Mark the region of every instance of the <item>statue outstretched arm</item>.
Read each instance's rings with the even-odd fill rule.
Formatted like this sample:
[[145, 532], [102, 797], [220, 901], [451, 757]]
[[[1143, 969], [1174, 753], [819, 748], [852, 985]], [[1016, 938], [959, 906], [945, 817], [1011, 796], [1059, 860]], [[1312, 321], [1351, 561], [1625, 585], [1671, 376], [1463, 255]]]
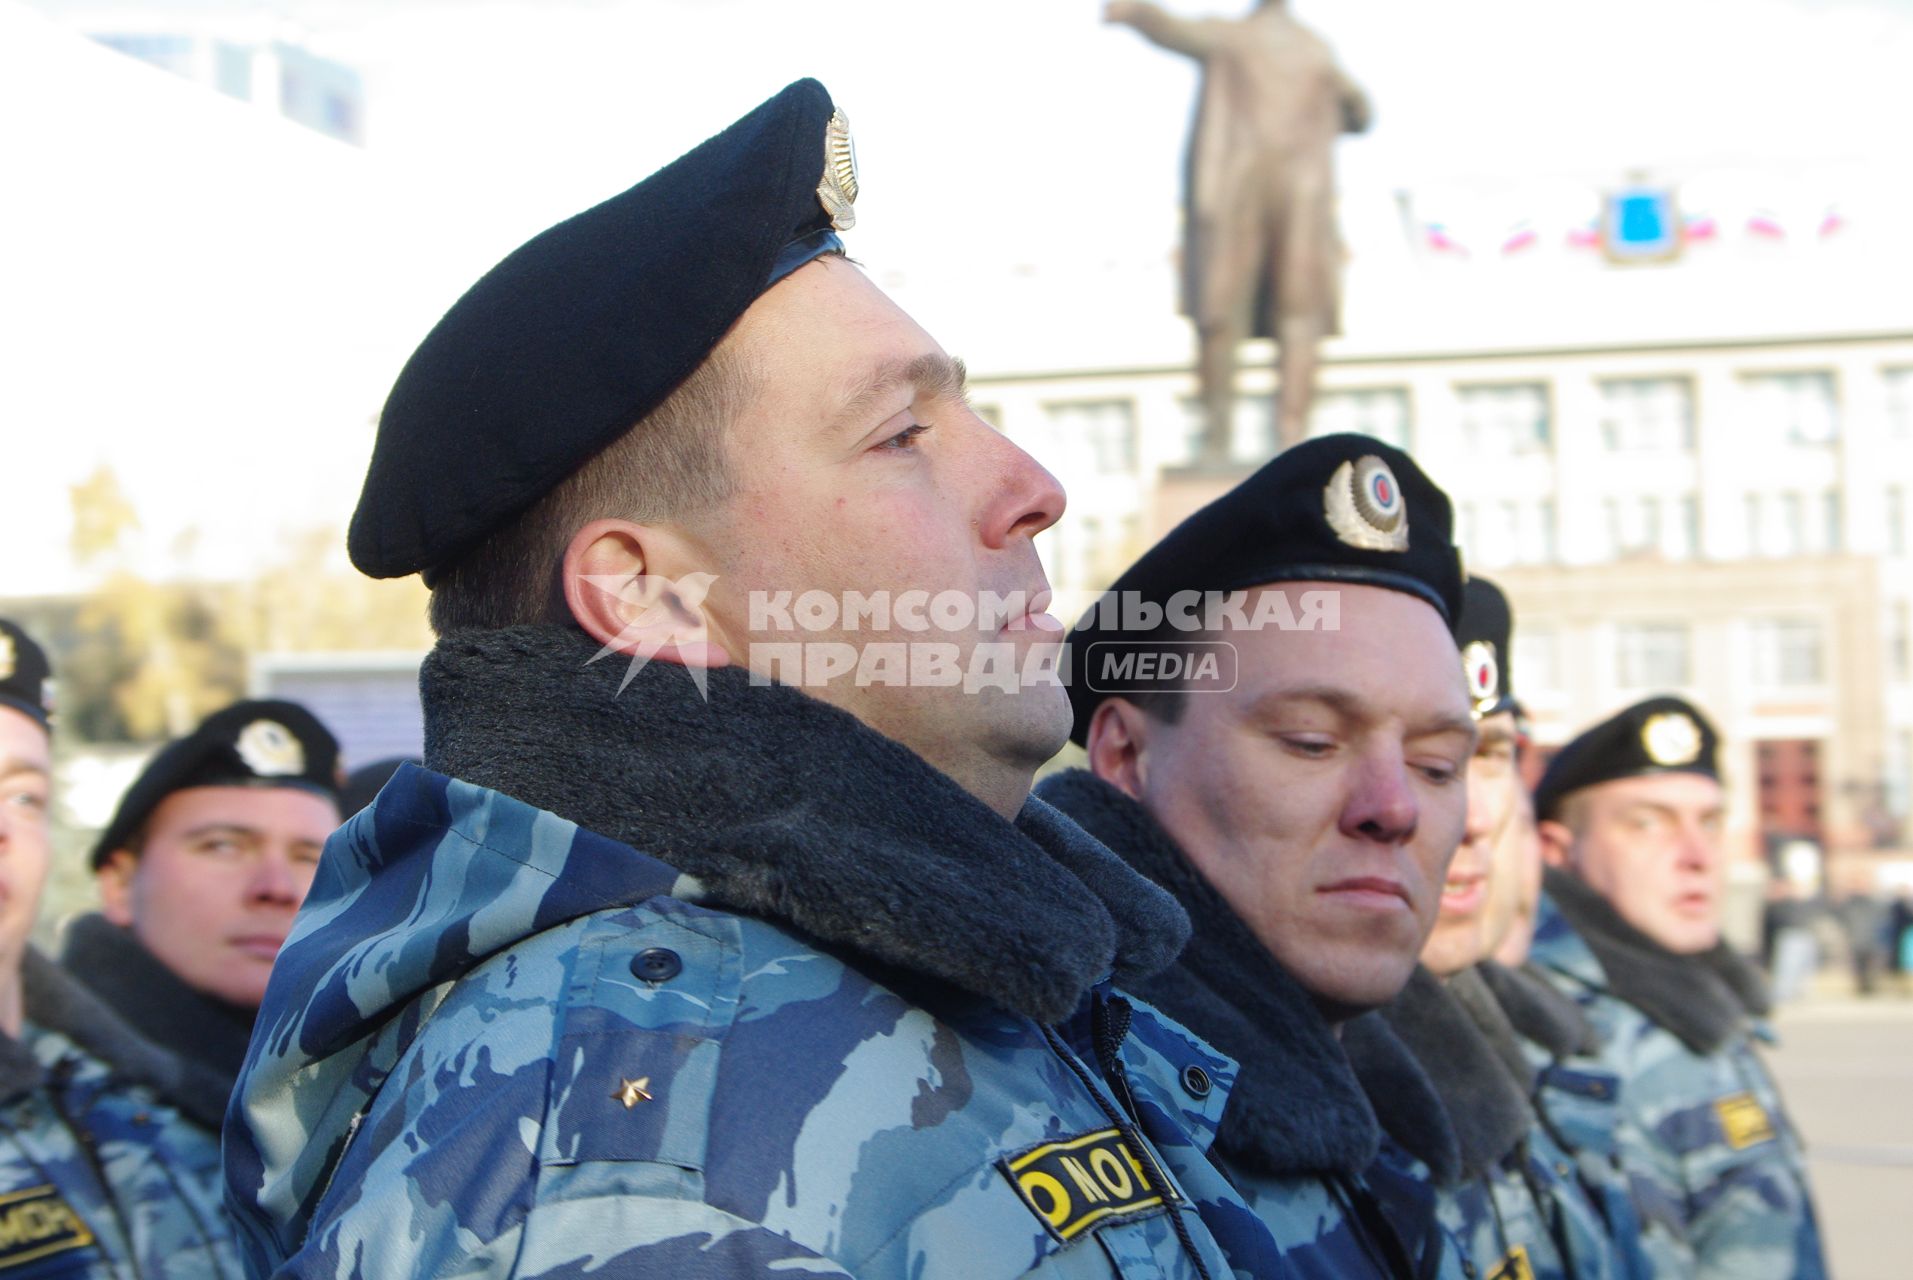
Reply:
[[1343, 131], [1349, 133], [1364, 133], [1373, 122], [1372, 106], [1365, 92], [1343, 71], [1337, 66], [1335, 74]]
[[1130, 26], [1151, 42], [1167, 49], [1197, 58], [1206, 57], [1219, 46], [1229, 24], [1210, 20], [1193, 20], [1175, 16], [1144, 0], [1109, 0], [1104, 9], [1104, 22]]

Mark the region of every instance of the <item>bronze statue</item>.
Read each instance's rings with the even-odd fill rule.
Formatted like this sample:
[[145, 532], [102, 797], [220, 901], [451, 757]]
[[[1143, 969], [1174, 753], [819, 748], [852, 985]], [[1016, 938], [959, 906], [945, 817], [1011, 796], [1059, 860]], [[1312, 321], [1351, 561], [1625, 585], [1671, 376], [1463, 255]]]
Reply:
[[1114, 0], [1105, 8], [1105, 21], [1132, 27], [1155, 44], [1202, 61], [1203, 83], [1186, 159], [1183, 309], [1198, 329], [1204, 460], [1223, 461], [1228, 455], [1237, 347], [1246, 336], [1275, 338], [1278, 346], [1279, 404], [1276, 439], [1280, 449], [1305, 437], [1321, 338], [1339, 333], [1341, 244], [1335, 223], [1332, 147], [1339, 134], [1366, 130], [1371, 111], [1365, 95], [1341, 70], [1325, 42], [1290, 16], [1283, 0], [1265, 0], [1241, 19], [1185, 19], [1168, 14], [1153, 4]]

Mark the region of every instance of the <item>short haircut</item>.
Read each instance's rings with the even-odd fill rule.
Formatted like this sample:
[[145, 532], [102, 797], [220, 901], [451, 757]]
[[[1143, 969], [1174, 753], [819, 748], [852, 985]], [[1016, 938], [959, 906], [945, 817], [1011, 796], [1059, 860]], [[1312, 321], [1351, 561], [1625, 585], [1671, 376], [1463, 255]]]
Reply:
[[432, 588], [428, 621], [439, 636], [463, 629], [496, 629], [530, 623], [561, 623], [570, 621], [562, 584], [562, 561], [571, 539], [582, 526], [601, 517], [649, 523], [707, 508], [728, 499], [736, 487], [727, 441], [730, 427], [754, 391], [755, 379], [748, 361], [727, 339], [658, 407], [521, 514], [446, 569]]

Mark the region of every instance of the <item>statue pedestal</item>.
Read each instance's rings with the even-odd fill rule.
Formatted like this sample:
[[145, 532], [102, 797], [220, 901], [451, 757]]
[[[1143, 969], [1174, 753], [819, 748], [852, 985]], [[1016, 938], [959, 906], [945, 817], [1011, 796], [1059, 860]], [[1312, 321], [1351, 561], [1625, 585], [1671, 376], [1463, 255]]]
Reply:
[[1185, 466], [1166, 468], [1160, 474], [1151, 510], [1145, 545], [1152, 545], [1189, 515], [1218, 498], [1250, 476], [1260, 464], [1225, 462], [1198, 462]]

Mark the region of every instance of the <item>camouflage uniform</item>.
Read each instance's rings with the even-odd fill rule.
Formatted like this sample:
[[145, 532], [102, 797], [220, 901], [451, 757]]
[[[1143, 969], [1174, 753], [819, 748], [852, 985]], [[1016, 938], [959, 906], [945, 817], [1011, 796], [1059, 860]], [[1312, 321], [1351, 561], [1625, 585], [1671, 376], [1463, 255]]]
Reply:
[[[986, 838], [1036, 841], [1080, 899], [1091, 891], [1060, 868], [1067, 853], [1089, 856], [1081, 874], [1119, 877], [1171, 913], [1172, 905], [1048, 807], [1033, 801], [1015, 829], [968, 797], [929, 820], [925, 797], [962, 796], [951, 781], [835, 709], [783, 687], [744, 689], [742, 673], [712, 672], [710, 707], [653, 704], [681, 676], [655, 663], [615, 702], [616, 669], [577, 670], [590, 642], [544, 634], [533, 645], [562, 664], [445, 657], [449, 640], [425, 667], [428, 757], [480, 771], [544, 766], [529, 742], [542, 738], [556, 775], [511, 779], [515, 794], [565, 787], [589, 771], [591, 789], [552, 803], [584, 809], [637, 791], [699, 813], [649, 842], [695, 859], [689, 841], [743, 855], [735, 868], [712, 852], [696, 876], [599, 832], [621, 820], [608, 810], [588, 828], [504, 793], [409, 766], [334, 837], [275, 972], [226, 1126], [226, 1177], [249, 1265], [256, 1275], [716, 1277], [819, 1275], [904, 1278], [1280, 1276], [1267, 1236], [1203, 1155], [1227, 1100], [1231, 1064], [1176, 1027], [1092, 981], [1067, 991], [1072, 1014], [1044, 1020], [937, 975], [879, 915], [924, 910], [952, 917], [950, 934], [1032, 973], [1066, 950], [1029, 937], [1014, 954], [988, 935], [1072, 921], [1035, 859], [1003, 895], [990, 868], [969, 869], [982, 894], [947, 893], [934, 862], [886, 863], [868, 836], [932, 847], [945, 828], [987, 817]], [[746, 914], [736, 900], [811, 863], [813, 836], [846, 851], [844, 893], [880, 895], [848, 912], [835, 942], [790, 923], [790, 913], [819, 909], [820, 887], [768, 889]], [[588, 712], [632, 724], [589, 769], [565, 756], [591, 735], [552, 733], [548, 725]], [[496, 714], [504, 684], [546, 710], [542, 721]], [[701, 782], [666, 794], [665, 759]], [[443, 668], [458, 662], [456, 708], [446, 708]], [[483, 758], [461, 754], [467, 728], [484, 741]], [[770, 794], [780, 817], [748, 811]]]
[[1599, 1041], [1592, 1025], [1575, 1005], [1530, 968], [1509, 969], [1489, 961], [1478, 968], [1517, 1033], [1519, 1046], [1535, 1076], [1530, 1100], [1541, 1128], [1571, 1163], [1598, 1214], [1612, 1249], [1616, 1275], [1632, 1280], [1650, 1280], [1655, 1271], [1642, 1243], [1643, 1229], [1621, 1153], [1617, 1131], [1622, 1125], [1620, 1078], [1598, 1061]]
[[22, 1277], [179, 1278], [237, 1277], [240, 1273], [219, 1195], [219, 1153], [216, 1133], [193, 1123], [157, 1100], [174, 1063], [136, 1038], [107, 1010], [37, 953], [25, 956], [26, 1022], [19, 1040], [0, 1036], [0, 1273]]
[[1816, 1280], [1827, 1272], [1804, 1168], [1804, 1153], [1773, 1084], [1751, 1045], [1765, 1028], [1739, 1010], [1732, 1029], [1709, 1048], [1687, 1041], [1692, 1029], [1653, 1017], [1616, 991], [1616, 980], [1576, 928], [1618, 931], [1626, 928], [1592, 891], [1552, 871], [1538, 921], [1532, 960], [1558, 989], [1576, 1000], [1592, 1021], [1601, 1041], [1600, 1064], [1620, 1079], [1618, 1142], [1645, 1228], [1645, 1244], [1657, 1275], [1695, 1275], [1710, 1280]]
[[1465, 970], [1444, 981], [1419, 968], [1405, 989], [1382, 1013], [1429, 1074], [1457, 1130], [1460, 1154], [1459, 1176], [1442, 1184], [1437, 1202], [1441, 1221], [1453, 1232], [1478, 1271], [1487, 1276], [1612, 1279], [1618, 1274], [1606, 1229], [1569, 1158], [1537, 1119], [1529, 1100], [1533, 1076], [1512, 1028], [1475, 970]]

